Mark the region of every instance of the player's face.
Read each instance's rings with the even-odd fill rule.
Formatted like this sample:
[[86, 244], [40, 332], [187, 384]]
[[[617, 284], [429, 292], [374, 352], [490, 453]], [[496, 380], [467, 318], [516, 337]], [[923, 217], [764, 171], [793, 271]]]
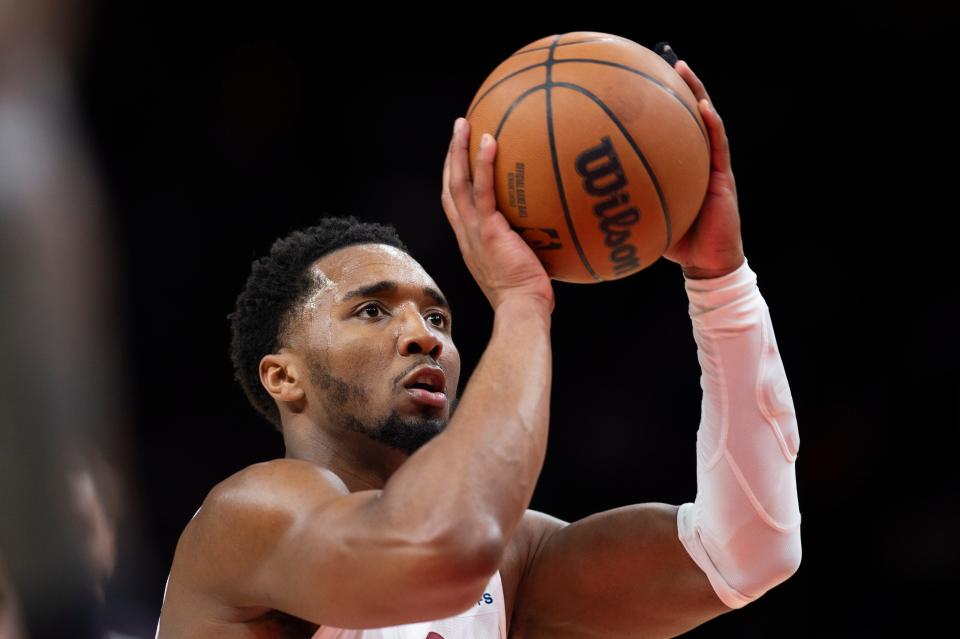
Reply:
[[363, 433], [410, 454], [442, 429], [449, 420], [459, 380], [460, 359], [451, 337], [451, 313], [436, 284], [415, 260], [398, 249], [380, 244], [365, 244], [342, 248], [319, 259], [311, 268], [321, 283], [304, 305], [303, 328], [303, 353], [311, 374], [307, 392], [319, 412], [316, 418], [329, 426]]

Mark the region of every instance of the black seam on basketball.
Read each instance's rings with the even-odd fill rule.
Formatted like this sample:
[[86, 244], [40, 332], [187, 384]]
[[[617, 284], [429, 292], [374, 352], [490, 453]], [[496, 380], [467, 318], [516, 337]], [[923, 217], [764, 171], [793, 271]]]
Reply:
[[[564, 46], [569, 46], [592, 42], [613, 40], [613, 38], [589, 38], [591, 39], [581, 40], [575, 42], [571, 42], [556, 44], [557, 47]], [[516, 52], [509, 57], [511, 58], [522, 54], [554, 48], [553, 44], [548, 46], [538, 47], [531, 49], [527, 49]], [[555, 36], [559, 38], [560, 36]]]
[[479, 105], [486, 96], [504, 82], [514, 77], [519, 74], [546, 65], [544, 61], [516, 71], [506, 76], [497, 82], [481, 95], [469, 109], [466, 117], [469, 118], [473, 112]]
[[[469, 107], [466, 117], [469, 118], [473, 112], [479, 105], [486, 96], [504, 82], [514, 77], [519, 74], [542, 66], [546, 66], [546, 60], [523, 68], [513, 72], [499, 80], [482, 94], [473, 105]], [[604, 41], [612, 40], [612, 38], [592, 38], [590, 39], [567, 43], [561, 43], [555, 45], [557, 46], [567, 46], [591, 42]], [[548, 46], [517, 52], [510, 56], [511, 58], [521, 53], [550, 49], [552, 47]], [[563, 36], [554, 36], [558, 39]]]
[[[592, 268], [587, 259], [577, 236], [570, 213], [562, 181], [557, 154], [552, 117], [551, 95], [552, 77], [553, 48], [552, 47], [547, 61], [546, 94], [546, 115], [551, 157], [554, 169], [556, 183], [564, 214], [573, 243], [584, 266], [595, 281], [603, 281]], [[557, 36], [554, 42], [555, 46], [561, 36]]]
[[[599, 64], [619, 68], [636, 74], [650, 81], [675, 98], [690, 115], [700, 131], [709, 149], [709, 141], [708, 136], [701, 123], [692, 110], [675, 91], [647, 74], [622, 64], [596, 59], [562, 59], [552, 60], [552, 64], [575, 62]], [[469, 118], [485, 97], [502, 83], [519, 74], [542, 66], [546, 66], [547, 62], [541, 62], [516, 71], [499, 80], [480, 96], [469, 110], [466, 117]], [[591, 41], [602, 40], [602, 39], [591, 40]], [[569, 44], [580, 44], [578, 42]]]
[[640, 159], [647, 171], [653, 183], [660, 201], [665, 221], [667, 237], [664, 252], [669, 248], [672, 234], [671, 223], [668, 207], [657, 178], [652, 168], [649, 164], [633, 138], [611, 110], [598, 98], [588, 90], [578, 85], [567, 83], [555, 83], [551, 86], [566, 88], [580, 92], [592, 100], [605, 111], [607, 115], [619, 129]]
[[693, 111], [676, 92], [653, 77], [643, 72], [625, 65], [618, 63], [595, 59], [563, 59], [554, 61], [555, 64], [576, 62], [585, 63], [592, 63], [619, 68], [636, 74], [650, 81], [675, 98], [691, 116], [696, 124], [709, 147], [708, 135]]
[[546, 84], [540, 84], [529, 89], [515, 99], [505, 111], [503, 116], [500, 121], [494, 134], [495, 139], [499, 140], [500, 133], [508, 117], [515, 108], [527, 97], [535, 92], [545, 89]]

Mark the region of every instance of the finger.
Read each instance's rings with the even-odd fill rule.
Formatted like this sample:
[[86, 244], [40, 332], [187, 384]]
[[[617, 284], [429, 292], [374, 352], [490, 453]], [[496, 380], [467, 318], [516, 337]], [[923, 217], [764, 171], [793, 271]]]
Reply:
[[[448, 145], [447, 151], [445, 155], [443, 169], [444, 177], [442, 185], [442, 192], [447, 192], [449, 168], [450, 151], [452, 144], [452, 140], [453, 132], [451, 135], [451, 141]], [[454, 123], [454, 132], [455, 132], [459, 118], [457, 118]]]
[[446, 175], [444, 181], [444, 188], [448, 195], [452, 196], [451, 186], [452, 174], [452, 159], [454, 152], [454, 148], [457, 136], [458, 129], [460, 124], [461, 118], [456, 118], [454, 125], [454, 129], [449, 142], [447, 153], [445, 160], [445, 165]]
[[708, 129], [711, 146], [711, 159], [712, 169], [726, 173], [732, 172], [732, 167], [729, 150], [729, 143], [722, 120], [708, 100], [704, 99], [699, 102], [700, 110]]
[[496, 210], [496, 201], [494, 183], [494, 163], [497, 147], [497, 141], [488, 133], [484, 133], [481, 139], [481, 143], [476, 160], [476, 173], [473, 188], [473, 196], [475, 205], [480, 218], [493, 214]]
[[474, 208], [468, 156], [469, 124], [464, 118], [457, 118], [460, 124], [459, 131], [455, 132], [451, 140], [450, 177], [449, 187], [453, 201], [464, 224], [469, 226], [475, 221], [476, 215]]
[[450, 172], [450, 149], [448, 144], [448, 150], [445, 156], [442, 173], [442, 181], [441, 200], [444, 201], [450, 198], [449, 182]]
[[702, 82], [689, 66], [684, 60], [680, 60], [675, 67], [678, 72], [692, 90], [698, 102], [703, 99], [708, 99], [712, 105], [712, 101]]
[[443, 167], [442, 186], [441, 201], [444, 212], [459, 242], [462, 229], [462, 223], [459, 218], [459, 214], [453, 201], [448, 185], [450, 173], [450, 158], [451, 154], [448, 148]]

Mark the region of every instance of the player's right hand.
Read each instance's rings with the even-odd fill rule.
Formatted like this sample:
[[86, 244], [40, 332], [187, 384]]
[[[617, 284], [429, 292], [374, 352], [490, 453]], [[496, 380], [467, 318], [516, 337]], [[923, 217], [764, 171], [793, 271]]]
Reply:
[[466, 265], [495, 310], [505, 301], [519, 297], [544, 304], [547, 311], [552, 312], [554, 305], [554, 296], [550, 278], [534, 252], [518, 234], [510, 228], [508, 221], [496, 208], [493, 168], [498, 144], [492, 135], [484, 134], [487, 144], [481, 146], [476, 159], [476, 177], [471, 179], [468, 157], [469, 147], [469, 122], [463, 118], [457, 118], [443, 169], [442, 205], [455, 234]]

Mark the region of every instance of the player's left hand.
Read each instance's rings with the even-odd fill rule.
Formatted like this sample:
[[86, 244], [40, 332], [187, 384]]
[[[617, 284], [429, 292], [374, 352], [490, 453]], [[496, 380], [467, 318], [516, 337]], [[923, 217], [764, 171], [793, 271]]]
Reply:
[[713, 108], [713, 103], [702, 83], [685, 61], [679, 60], [674, 68], [693, 91], [709, 135], [711, 146], [711, 161], [710, 176], [706, 195], [699, 214], [686, 234], [664, 254], [665, 258], [681, 265], [684, 273], [687, 277], [698, 279], [718, 277], [729, 273], [741, 266], [745, 260], [740, 229], [740, 221], [735, 182], [731, 164], [728, 141], [722, 120]]

